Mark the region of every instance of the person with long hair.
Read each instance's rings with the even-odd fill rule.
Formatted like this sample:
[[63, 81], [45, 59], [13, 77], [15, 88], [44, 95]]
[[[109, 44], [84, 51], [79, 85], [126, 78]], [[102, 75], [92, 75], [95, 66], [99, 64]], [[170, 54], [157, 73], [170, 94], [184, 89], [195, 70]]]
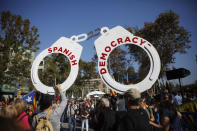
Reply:
[[88, 108], [88, 104], [86, 101], [82, 106], [81, 111], [81, 115], [82, 127], [82, 131], [84, 130], [84, 125], [86, 125], [86, 131], [88, 131], [89, 126], [88, 119], [90, 113]]
[[8, 105], [8, 106], [3, 108], [0, 114], [0, 116], [5, 118], [12, 119], [16, 119], [17, 117], [17, 112], [16, 108], [12, 105]]
[[29, 118], [29, 117], [26, 112], [27, 107], [27, 103], [26, 105], [25, 101], [18, 99], [13, 103], [13, 105], [17, 111], [17, 120], [19, 124], [23, 129], [27, 130], [31, 130], [32, 129], [30, 124], [28, 120]]

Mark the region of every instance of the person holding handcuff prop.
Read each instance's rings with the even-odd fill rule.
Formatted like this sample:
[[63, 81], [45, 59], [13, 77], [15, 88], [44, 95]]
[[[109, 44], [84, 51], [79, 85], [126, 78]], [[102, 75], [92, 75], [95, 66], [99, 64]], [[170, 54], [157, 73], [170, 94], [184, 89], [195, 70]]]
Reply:
[[52, 95], [46, 94], [42, 94], [41, 99], [39, 101], [40, 108], [40, 112], [33, 118], [32, 127], [36, 129], [37, 129], [38, 123], [37, 119], [38, 117], [36, 116], [39, 116], [39, 119], [45, 118], [45, 120], [47, 116], [48, 118], [46, 119], [48, 119], [52, 126], [54, 131], [56, 131], [60, 130], [60, 122], [61, 124], [60, 119], [62, 114], [64, 110], [66, 105], [67, 105], [67, 99], [61, 88], [61, 85], [57, 84], [59, 85], [56, 85], [54, 91], [55, 89], [55, 95], [57, 92], [60, 93], [61, 97], [61, 101], [59, 105], [52, 109], [52, 105], [53, 101], [52, 103], [54, 96]]

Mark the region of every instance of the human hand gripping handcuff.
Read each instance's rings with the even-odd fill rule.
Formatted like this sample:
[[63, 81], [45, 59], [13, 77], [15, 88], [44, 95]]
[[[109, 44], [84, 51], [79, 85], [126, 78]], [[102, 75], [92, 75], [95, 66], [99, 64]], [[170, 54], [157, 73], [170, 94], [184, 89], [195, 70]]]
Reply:
[[[144, 39], [134, 35], [122, 27], [121, 26], [117, 26], [111, 29], [104, 27], [100, 29], [101, 36], [95, 40], [95, 46], [98, 58], [98, 69], [100, 76], [102, 80], [107, 86], [109, 88], [121, 94], [129, 89], [133, 88], [137, 89], [141, 92], [145, 91], [152, 87], [152, 86], [158, 78], [160, 71], [161, 65], [159, 56], [156, 50], [151, 43]], [[150, 68], [149, 72], [145, 78], [140, 82], [133, 85], [127, 85], [121, 84], [115, 81], [110, 75], [107, 68], [107, 61], [110, 54], [115, 48], [124, 44], [131, 44], [136, 45], [140, 47], [148, 54], [150, 61]], [[60, 53], [66, 56], [69, 60], [71, 65], [71, 69], [70, 73], [68, 77], [61, 85], [62, 91], [65, 91], [70, 88], [75, 81], [77, 77], [79, 69], [79, 62], [83, 46], [77, 43], [79, 42], [87, 40], [88, 36], [87, 34], [79, 34], [81, 35], [69, 37], [71, 38], [62, 37], [55, 42], [51, 47], [44, 50], [37, 56], [33, 63], [31, 70], [31, 79], [33, 84], [37, 90], [45, 94], [51, 94], [51, 95], [55, 94], [54, 88], [44, 85], [40, 80], [38, 76], [38, 70], [40, 62], [48, 55], [52, 53]]]

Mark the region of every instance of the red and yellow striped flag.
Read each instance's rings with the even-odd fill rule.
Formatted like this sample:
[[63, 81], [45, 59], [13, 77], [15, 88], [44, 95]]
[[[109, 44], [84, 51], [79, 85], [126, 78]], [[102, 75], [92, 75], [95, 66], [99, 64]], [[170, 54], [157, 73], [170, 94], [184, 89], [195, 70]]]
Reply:
[[33, 113], [37, 107], [36, 94], [37, 93], [34, 93], [33, 106]]
[[116, 92], [112, 90], [110, 90], [110, 96], [116, 95]]

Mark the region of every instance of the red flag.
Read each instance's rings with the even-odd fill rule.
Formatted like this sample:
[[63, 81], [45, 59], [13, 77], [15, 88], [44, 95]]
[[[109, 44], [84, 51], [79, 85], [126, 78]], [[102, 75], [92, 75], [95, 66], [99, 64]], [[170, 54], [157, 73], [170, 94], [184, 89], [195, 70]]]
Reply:
[[60, 94], [58, 94], [56, 95], [57, 101], [60, 100]]

